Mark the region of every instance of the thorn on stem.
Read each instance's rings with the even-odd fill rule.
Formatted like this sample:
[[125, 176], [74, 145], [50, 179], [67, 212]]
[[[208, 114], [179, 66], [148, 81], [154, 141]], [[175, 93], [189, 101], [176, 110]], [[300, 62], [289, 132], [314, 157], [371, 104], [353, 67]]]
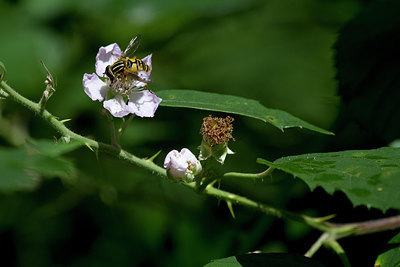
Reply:
[[158, 152], [148, 159], [147, 160], [151, 162], [153, 162], [156, 157], [160, 154], [162, 150], [159, 150]]
[[228, 200], [226, 200], [227, 205], [229, 210], [230, 210], [231, 216], [232, 214], [233, 219], [236, 219], [232, 204], [232, 202]]

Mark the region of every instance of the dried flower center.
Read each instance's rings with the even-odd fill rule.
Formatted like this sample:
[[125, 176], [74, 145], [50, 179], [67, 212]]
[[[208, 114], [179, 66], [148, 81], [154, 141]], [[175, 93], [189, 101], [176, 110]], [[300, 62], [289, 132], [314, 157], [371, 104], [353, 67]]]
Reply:
[[214, 146], [220, 144], [225, 144], [231, 139], [236, 140], [232, 136], [233, 127], [232, 123], [234, 120], [232, 117], [228, 116], [225, 118], [220, 118], [218, 117], [214, 118], [210, 115], [207, 117], [203, 118], [203, 121], [200, 133], [203, 137], [203, 138], [210, 146]]

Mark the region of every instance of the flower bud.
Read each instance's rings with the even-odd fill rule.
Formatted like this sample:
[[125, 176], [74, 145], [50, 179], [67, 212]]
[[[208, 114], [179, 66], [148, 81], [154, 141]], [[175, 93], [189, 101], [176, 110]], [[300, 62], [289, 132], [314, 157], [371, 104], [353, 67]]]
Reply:
[[197, 174], [201, 173], [202, 167], [199, 161], [189, 149], [183, 148], [180, 152], [173, 150], [168, 153], [165, 159], [164, 164], [164, 168], [166, 168], [168, 177], [172, 178], [173, 180], [178, 181], [192, 182]]
[[203, 137], [202, 142], [200, 148], [199, 146], [200, 151], [199, 160], [205, 160], [212, 156], [220, 163], [223, 164], [225, 160], [227, 154], [235, 154], [228, 147], [228, 141], [231, 139], [235, 140], [232, 136], [233, 127], [232, 123], [234, 119], [228, 115], [226, 118], [214, 118], [210, 115], [207, 117], [203, 118], [203, 123], [200, 132]]

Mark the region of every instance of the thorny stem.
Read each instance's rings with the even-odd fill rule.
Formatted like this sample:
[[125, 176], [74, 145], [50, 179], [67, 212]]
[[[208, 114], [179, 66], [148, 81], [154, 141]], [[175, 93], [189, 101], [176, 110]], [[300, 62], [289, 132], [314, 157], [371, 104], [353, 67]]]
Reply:
[[[328, 217], [321, 219], [297, 214], [270, 206], [247, 198], [239, 195], [215, 188], [210, 183], [202, 193], [208, 195], [237, 204], [253, 208], [267, 214], [281, 218], [285, 218], [297, 221], [319, 230], [324, 233], [309, 250], [306, 254], [310, 256], [314, 254], [322, 244], [331, 247], [341, 258], [344, 263], [348, 263], [348, 260], [342, 248], [336, 240], [352, 235], [362, 235], [396, 228], [400, 228], [400, 216], [395, 216], [387, 218], [362, 222], [349, 223], [345, 224], [338, 224], [325, 222]], [[54, 129], [58, 131], [61, 135], [84, 144], [93, 150], [109, 153], [152, 172], [160, 176], [167, 177], [165, 169], [155, 164], [151, 160], [139, 158], [120, 148], [115, 146], [99, 142], [80, 135], [70, 130], [65, 125], [49, 112], [45, 109], [42, 111], [40, 105], [22, 96], [13, 89], [4, 81], [0, 81], [0, 89], [4, 90], [8, 96], [37, 114], [50, 124]], [[272, 167], [263, 172], [256, 174], [252, 174], [236, 173], [232, 172], [224, 174], [224, 177], [262, 178], [272, 172]], [[196, 191], [196, 183], [182, 183], [186, 186]]]

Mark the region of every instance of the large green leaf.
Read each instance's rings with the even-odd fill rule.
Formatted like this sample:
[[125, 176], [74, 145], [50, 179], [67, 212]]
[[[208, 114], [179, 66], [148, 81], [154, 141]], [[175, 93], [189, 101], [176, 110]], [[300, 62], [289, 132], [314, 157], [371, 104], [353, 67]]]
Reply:
[[400, 266], [400, 233], [399, 233], [388, 242], [388, 245], [383, 253], [379, 255], [376, 261], [374, 266]]
[[236, 256], [215, 260], [214, 260], [203, 267], [239, 267], [243, 266], [247, 267], [266, 266], [284, 266], [291, 267], [289, 266], [297, 267], [324, 266], [316, 261], [306, 257], [299, 255], [294, 254], [278, 253], [254, 253], [252, 254], [248, 254]]
[[372, 150], [359, 150], [336, 152], [308, 154], [281, 158], [273, 162], [260, 159], [257, 162], [276, 168], [300, 178], [306, 182], [311, 189], [320, 186], [325, 189], [328, 193], [332, 193], [337, 190], [343, 191], [353, 203], [355, 205], [364, 205], [385, 210], [389, 208], [393, 208], [400, 209], [400, 148], [383, 147], [383, 148]]
[[198, 109], [230, 113], [255, 118], [271, 124], [283, 131], [286, 128], [297, 127], [304, 128], [325, 134], [333, 134], [333, 133], [313, 125], [298, 118], [284, 111], [267, 108], [262, 105], [258, 101], [235, 96], [188, 90], [166, 90], [164, 91], [157, 92], [157, 96], [161, 97], [163, 100], [160, 105], [172, 107], [181, 107]]

